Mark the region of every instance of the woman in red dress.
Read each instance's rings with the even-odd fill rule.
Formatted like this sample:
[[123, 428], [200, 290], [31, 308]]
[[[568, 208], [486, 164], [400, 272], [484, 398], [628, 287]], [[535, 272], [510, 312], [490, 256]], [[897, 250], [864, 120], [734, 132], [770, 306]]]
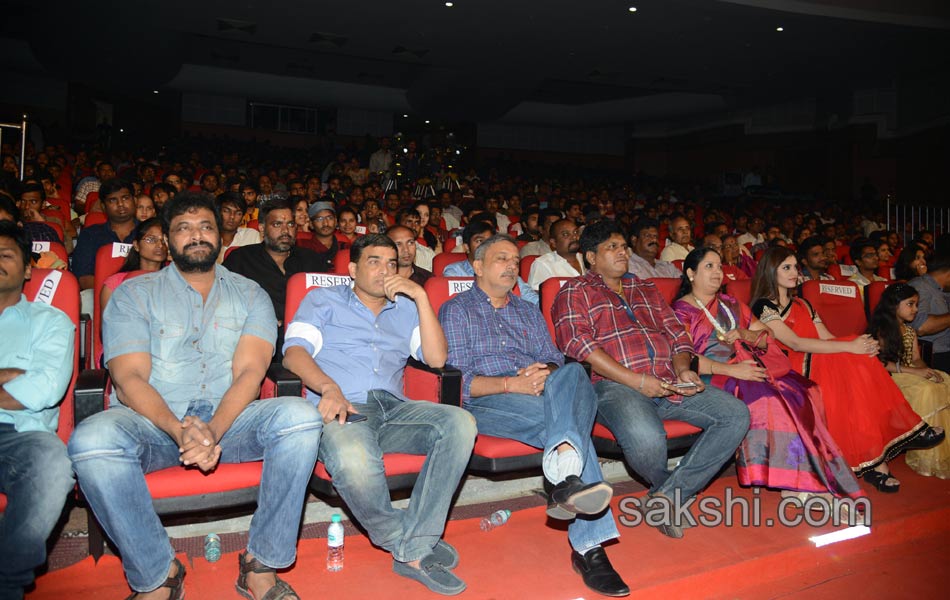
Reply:
[[873, 359], [878, 351], [878, 343], [867, 334], [851, 338], [835, 339], [808, 302], [795, 296], [798, 277], [796, 256], [786, 247], [772, 247], [763, 255], [752, 282], [752, 309], [755, 316], [768, 327], [786, 351], [795, 370], [819, 384], [824, 401], [828, 427], [854, 472], [883, 492], [897, 492], [901, 483], [890, 475], [887, 462], [905, 450], [931, 447], [944, 439], [943, 431], [929, 427], [912, 409], [879, 361]]

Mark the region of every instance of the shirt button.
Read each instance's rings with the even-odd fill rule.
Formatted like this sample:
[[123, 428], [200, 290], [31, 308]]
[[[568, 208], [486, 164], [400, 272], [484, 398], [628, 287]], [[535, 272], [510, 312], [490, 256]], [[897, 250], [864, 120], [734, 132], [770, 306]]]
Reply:
[[195, 327], [192, 329], [196, 332], [198, 332], [198, 328], [196, 327]]
[[374, 326], [377, 330], [379, 327], [379, 325], [378, 324], [374, 324]]
[[505, 341], [501, 341], [503, 342], [501, 343], [503, 346], [507, 344], [506, 343]]

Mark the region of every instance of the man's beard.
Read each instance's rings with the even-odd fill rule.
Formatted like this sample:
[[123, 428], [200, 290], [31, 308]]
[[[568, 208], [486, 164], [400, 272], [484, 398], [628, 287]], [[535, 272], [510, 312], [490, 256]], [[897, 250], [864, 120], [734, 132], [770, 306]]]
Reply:
[[[188, 244], [183, 248], [180, 254], [173, 245], [169, 245], [169, 251], [172, 259], [179, 271], [186, 273], [207, 272], [213, 269], [221, 249], [221, 242], [219, 237], [217, 245], [213, 246], [207, 242], [196, 242]], [[206, 257], [200, 258], [190, 256], [186, 253], [190, 248], [204, 246], [210, 250]]]
[[263, 241], [266, 248], [271, 251], [280, 253], [289, 252], [294, 247], [295, 243], [294, 238], [290, 238], [286, 241], [281, 241], [280, 238], [274, 239], [265, 237]]

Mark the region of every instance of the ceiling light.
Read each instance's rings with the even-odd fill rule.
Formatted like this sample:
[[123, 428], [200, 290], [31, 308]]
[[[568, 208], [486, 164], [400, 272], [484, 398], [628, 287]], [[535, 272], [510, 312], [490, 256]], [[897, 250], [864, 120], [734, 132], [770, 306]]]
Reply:
[[157, 90], [153, 90], [153, 94], [159, 94], [159, 91]]
[[408, 118], [408, 114], [403, 114], [403, 116], [402, 114], [403, 118]]
[[120, 133], [124, 133], [124, 129], [122, 128], [119, 129]]
[[637, 12], [637, 7], [632, 6], [628, 8], [628, 11], [632, 13], [635, 12]]
[[781, 27], [777, 27], [776, 30], [778, 32], [783, 32], [784, 30], [784, 28], [780, 26]]
[[454, 3], [452, 2], [445, 2], [445, 6], [449, 8], [450, 8], [454, 6]]
[[425, 124], [430, 124], [430, 120], [425, 120]]

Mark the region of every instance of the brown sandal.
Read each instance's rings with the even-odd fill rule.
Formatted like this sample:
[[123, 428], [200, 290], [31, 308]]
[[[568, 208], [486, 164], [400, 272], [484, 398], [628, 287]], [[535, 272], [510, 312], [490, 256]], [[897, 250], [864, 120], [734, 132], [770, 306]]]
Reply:
[[[169, 600], [184, 600], [184, 591], [183, 582], [186, 572], [184, 566], [176, 557], [173, 562], [177, 567], [177, 571], [175, 575], [166, 579], [164, 583], [157, 588], [170, 588]], [[139, 592], [135, 592], [126, 598], [126, 600], [133, 600], [139, 596]]]
[[[247, 553], [246, 551], [239, 554], [239, 575], [236, 584], [236, 589], [239, 594], [249, 600], [285, 600], [291, 596], [300, 598], [290, 585], [276, 576], [276, 569], [266, 566], [255, 558], [246, 561]], [[275, 577], [276, 583], [265, 594], [262, 598], [256, 599], [251, 592], [247, 583], [247, 576], [249, 572], [258, 573], [275, 573]]]

